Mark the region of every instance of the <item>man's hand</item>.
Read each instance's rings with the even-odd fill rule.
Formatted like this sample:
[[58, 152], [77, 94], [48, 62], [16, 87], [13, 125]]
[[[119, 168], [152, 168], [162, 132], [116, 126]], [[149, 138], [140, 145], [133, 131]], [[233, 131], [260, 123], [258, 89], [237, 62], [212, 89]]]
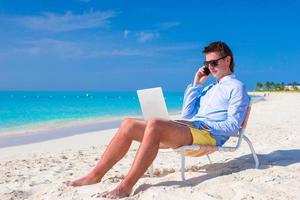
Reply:
[[196, 73], [194, 79], [194, 84], [203, 84], [208, 78], [208, 77], [204, 72], [204, 66], [202, 66]]

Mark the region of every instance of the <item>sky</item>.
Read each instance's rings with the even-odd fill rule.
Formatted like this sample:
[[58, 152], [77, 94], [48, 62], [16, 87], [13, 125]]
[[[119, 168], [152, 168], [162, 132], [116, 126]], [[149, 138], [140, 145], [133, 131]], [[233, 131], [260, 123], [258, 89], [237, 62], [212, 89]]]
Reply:
[[[152, 0], [148, 1], [92, 0], [0, 0], [0, 90], [45, 91], [133, 91], [138, 89], [161, 86], [165, 91], [183, 91], [187, 85], [192, 81], [195, 73], [202, 65], [204, 58], [202, 51], [207, 44], [214, 41], [225, 41], [233, 51], [236, 65], [235, 74], [245, 85], [248, 90], [254, 89], [257, 81], [262, 82], [271, 81], [281, 83], [300, 82], [300, 5], [299, 1], [286, 0], [282, 1], [273, 0], [230, 1], [212, 0], [208, 1]], [[215, 81], [211, 77], [208, 82]]]

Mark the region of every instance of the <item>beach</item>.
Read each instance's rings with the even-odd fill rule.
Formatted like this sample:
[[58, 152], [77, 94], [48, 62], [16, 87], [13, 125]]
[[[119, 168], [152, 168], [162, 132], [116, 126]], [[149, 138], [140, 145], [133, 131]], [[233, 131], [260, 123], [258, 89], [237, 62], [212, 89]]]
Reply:
[[[300, 132], [300, 93], [272, 93], [264, 98], [264, 100], [253, 104], [246, 132], [253, 144], [260, 161], [260, 169], [254, 169], [254, 162], [247, 143], [243, 142], [239, 150], [235, 152], [215, 152], [210, 156], [213, 163], [210, 165], [206, 157], [186, 157], [186, 174], [187, 182], [181, 181], [179, 169], [180, 163], [180, 156], [174, 152], [164, 153], [159, 153], [154, 163], [155, 175], [151, 176], [147, 173], [138, 181], [134, 188], [133, 193], [128, 199], [238, 199], [299, 199], [300, 193]], [[106, 174], [100, 183], [81, 187], [69, 187], [63, 184], [63, 181], [76, 179], [86, 174], [97, 162], [118, 128], [89, 132], [82, 134], [23, 145], [0, 148], [0, 200], [14, 199], [102, 199], [97, 196], [104, 191], [113, 189], [125, 176], [131, 165], [138, 147], [138, 143], [133, 143], [127, 155]], [[228, 145], [233, 142], [229, 140]]]

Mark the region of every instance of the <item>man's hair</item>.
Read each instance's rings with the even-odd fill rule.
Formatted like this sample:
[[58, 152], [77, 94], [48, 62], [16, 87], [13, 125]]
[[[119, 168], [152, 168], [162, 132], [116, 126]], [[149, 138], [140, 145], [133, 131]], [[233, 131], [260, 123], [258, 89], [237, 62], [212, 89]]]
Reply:
[[231, 57], [230, 68], [231, 72], [234, 72], [234, 59], [233, 54], [231, 50], [226, 43], [225, 43], [221, 41], [216, 41], [218, 42], [213, 42], [209, 44], [209, 45], [204, 48], [203, 53], [206, 54], [213, 52], [218, 52], [221, 57], [225, 56], [229, 56]]

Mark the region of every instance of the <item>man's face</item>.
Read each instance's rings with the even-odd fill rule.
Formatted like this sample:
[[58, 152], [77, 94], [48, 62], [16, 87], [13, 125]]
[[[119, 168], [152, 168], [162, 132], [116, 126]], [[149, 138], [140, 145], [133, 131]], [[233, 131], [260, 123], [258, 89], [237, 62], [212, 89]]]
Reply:
[[230, 70], [230, 61], [231, 57], [229, 56], [226, 57], [222, 59], [219, 58], [223, 58], [220, 56], [218, 52], [212, 52], [210, 53], [205, 54], [206, 60], [207, 61], [209, 61], [218, 60], [217, 62], [218, 63], [217, 66], [211, 66], [213, 65], [209, 64], [209, 69], [212, 75], [218, 80], [219, 80], [223, 77], [232, 73]]

